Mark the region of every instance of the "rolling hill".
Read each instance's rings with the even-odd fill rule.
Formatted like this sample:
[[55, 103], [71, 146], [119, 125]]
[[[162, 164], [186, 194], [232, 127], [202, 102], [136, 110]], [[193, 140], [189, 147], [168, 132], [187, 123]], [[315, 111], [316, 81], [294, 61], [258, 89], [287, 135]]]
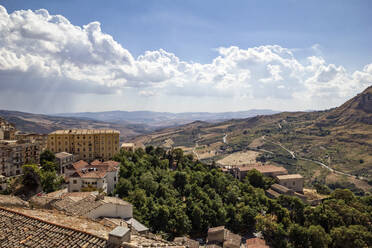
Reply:
[[145, 125], [122, 124], [118, 124], [94, 120], [86, 118], [64, 117], [51, 116], [47, 115], [36, 114], [14, 111], [0, 110], [0, 116], [8, 122], [14, 125], [19, 131], [38, 133], [45, 134], [60, 129], [70, 129], [74, 128], [93, 129], [95, 128], [100, 129], [115, 129], [120, 131], [120, 135], [122, 140], [141, 134], [148, 133], [153, 130]]
[[258, 116], [246, 119], [225, 121], [216, 124], [197, 122], [175, 128], [170, 128], [134, 138], [133, 141], [138, 144], [153, 145], [159, 145], [167, 147], [181, 147], [187, 152], [194, 153], [198, 158], [208, 161], [218, 161], [233, 154], [239, 159], [242, 153], [258, 152], [257, 159], [279, 164], [286, 167], [290, 172], [297, 172], [305, 175], [307, 185], [317, 182], [326, 183], [331, 186], [337, 184], [345, 185], [350, 183], [364, 190], [371, 190], [371, 186], [365, 182], [372, 180], [372, 86], [364, 91], [337, 108], [324, 111], [304, 112], [286, 112], [265, 116]]
[[232, 119], [239, 119], [251, 117], [258, 115], [267, 115], [277, 113], [279, 111], [268, 110], [262, 109], [264, 110], [253, 110], [233, 112], [210, 113], [208, 112], [196, 112], [174, 113], [164, 112], [142, 111], [117, 111], [95, 112], [68, 113], [56, 114], [56, 116], [68, 117], [87, 118], [100, 121], [116, 123], [147, 125], [153, 127], [165, 127], [182, 125], [196, 121], [200, 121], [215, 122]]

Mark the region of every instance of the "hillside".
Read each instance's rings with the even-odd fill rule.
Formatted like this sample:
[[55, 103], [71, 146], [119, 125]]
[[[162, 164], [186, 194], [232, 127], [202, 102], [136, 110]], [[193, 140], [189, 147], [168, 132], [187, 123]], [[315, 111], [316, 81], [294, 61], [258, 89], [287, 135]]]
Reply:
[[318, 123], [329, 126], [334, 125], [353, 125], [357, 123], [360, 123], [372, 125], [372, 85], [364, 91], [348, 101], [339, 107], [334, 109], [320, 119]]
[[18, 130], [26, 132], [32, 132], [45, 134], [60, 129], [65, 129], [80, 128], [91, 129], [95, 128], [102, 129], [104, 128], [109, 129], [115, 129], [120, 131], [121, 139], [125, 139], [141, 134], [147, 133], [152, 130], [144, 125], [119, 124], [111, 123], [100, 121], [93, 120], [85, 118], [63, 117], [59, 117], [46, 115], [36, 114], [14, 111], [0, 110], [0, 118], [4, 119], [8, 122], [14, 125]]
[[135, 138], [134, 142], [147, 145], [160, 145], [166, 147], [179, 147], [205, 161], [214, 161], [218, 162], [229, 155], [230, 162], [235, 160], [230, 156], [236, 156], [236, 160], [250, 157], [250, 153], [259, 152], [257, 159], [279, 164], [286, 167], [290, 172], [299, 172], [305, 176], [307, 185], [311, 186], [315, 182], [326, 183], [332, 187], [339, 185], [355, 184], [357, 188], [369, 191], [372, 187], [365, 182], [372, 179], [372, 86], [339, 107], [325, 111], [305, 112], [287, 112], [266, 116], [260, 116], [239, 120], [231, 120], [215, 124], [203, 123], [191, 124], [172, 129], [167, 129]]

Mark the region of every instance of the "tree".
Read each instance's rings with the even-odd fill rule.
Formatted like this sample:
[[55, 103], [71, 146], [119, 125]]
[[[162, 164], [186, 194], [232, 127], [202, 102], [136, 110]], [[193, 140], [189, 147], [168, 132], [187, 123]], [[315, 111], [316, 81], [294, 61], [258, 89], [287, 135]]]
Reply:
[[331, 239], [330, 235], [328, 235], [322, 227], [318, 225], [314, 226], [315, 225], [311, 225], [308, 229], [308, 237], [311, 247], [323, 248], [327, 248], [330, 243], [331, 243]]
[[278, 201], [280, 205], [288, 209], [290, 212], [291, 220], [300, 224], [303, 224], [304, 222], [304, 210], [305, 206], [304, 204], [299, 198], [285, 195], [280, 195]]
[[169, 227], [172, 232], [177, 235], [184, 235], [188, 233], [191, 229], [191, 222], [185, 212], [185, 206], [182, 204], [179, 205], [174, 207], [172, 207], [171, 212], [172, 219], [168, 222]]
[[283, 224], [277, 222], [276, 217], [271, 215], [261, 216], [263, 215], [260, 215], [256, 216], [256, 229], [264, 234], [265, 239], [269, 241], [272, 245], [274, 247], [278, 248], [282, 248], [287, 247], [287, 237], [288, 235], [283, 226]]
[[140, 178], [140, 184], [143, 189], [147, 191], [145, 192], [148, 194], [154, 194], [158, 188], [158, 184], [154, 179], [153, 175], [149, 172], [145, 172]]
[[151, 154], [152, 155], [154, 151], [154, 147], [152, 146], [147, 146], [145, 149], [145, 150], [147, 154]]
[[44, 171], [51, 171], [57, 173], [55, 172], [59, 171], [58, 165], [54, 162], [43, 160], [43, 163], [41, 165], [41, 169]]
[[41, 182], [40, 175], [40, 171], [37, 165], [31, 164], [33, 165], [24, 165], [22, 168], [23, 174], [22, 179], [22, 183], [25, 187], [30, 189], [33, 190], [40, 186], [40, 180]]
[[246, 177], [250, 184], [255, 187], [263, 188], [265, 187], [265, 183], [264, 176], [258, 171], [254, 169], [249, 171], [248, 172], [246, 176]]
[[120, 178], [118, 183], [115, 189], [115, 194], [117, 194], [121, 197], [128, 196], [129, 191], [133, 188], [131, 183], [128, 179], [122, 178]]
[[332, 243], [332, 247], [337, 248], [364, 247], [371, 247], [372, 245], [372, 233], [366, 228], [362, 226], [358, 225], [352, 225], [348, 227], [344, 226], [333, 228], [331, 231]]
[[332, 191], [331, 197], [335, 199], [340, 199], [345, 201], [345, 203], [348, 203], [354, 200], [355, 198], [354, 194], [349, 190], [347, 189], [336, 189], [333, 193]]
[[44, 192], [49, 193], [58, 190], [63, 180], [63, 178], [57, 176], [55, 171], [45, 171], [41, 170], [40, 172], [41, 180], [41, 184]]
[[168, 224], [170, 216], [169, 208], [165, 205], [157, 205], [159, 206], [155, 206], [155, 212], [152, 217], [151, 223], [153, 228], [156, 230], [164, 230], [168, 229]]
[[40, 155], [40, 164], [42, 165], [47, 162], [49, 161], [50, 162], [55, 162], [56, 158], [54, 154], [54, 153], [49, 150], [47, 150], [43, 151]]
[[173, 156], [176, 161], [179, 162], [183, 156], [183, 150], [179, 148], [177, 148], [173, 150], [172, 153]]
[[295, 248], [304, 248], [309, 247], [308, 232], [306, 228], [301, 226], [297, 224], [292, 224], [289, 230], [289, 238], [290, 242], [294, 245]]
[[255, 218], [257, 214], [257, 212], [252, 208], [248, 206], [244, 206], [241, 210], [241, 216], [242, 220], [243, 228], [248, 229], [254, 227], [255, 222]]
[[182, 192], [184, 191], [185, 186], [187, 183], [187, 174], [185, 172], [181, 172], [177, 171], [174, 176], [174, 187], [178, 189]]

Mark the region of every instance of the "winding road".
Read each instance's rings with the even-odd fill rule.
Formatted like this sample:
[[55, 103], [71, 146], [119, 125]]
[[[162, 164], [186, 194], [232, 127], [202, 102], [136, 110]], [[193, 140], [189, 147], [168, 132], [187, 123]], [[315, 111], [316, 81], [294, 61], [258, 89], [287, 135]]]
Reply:
[[[317, 164], [334, 173], [337, 174], [349, 177], [356, 179], [356, 176], [351, 174], [340, 171], [338, 171], [319, 161], [314, 160], [305, 158], [297, 157], [295, 156], [295, 152], [290, 150], [282, 145], [281, 143], [277, 143], [272, 141], [268, 141], [271, 143], [281, 147], [283, 149], [289, 153], [292, 157], [294, 159], [309, 161]], [[265, 139], [265, 136], [263, 136], [263, 139]], [[360, 179], [363, 179], [361, 176]]]
[[227, 139], [227, 134], [225, 132], [224, 135], [222, 139], [223, 139], [223, 143], [227, 144], [226, 137]]

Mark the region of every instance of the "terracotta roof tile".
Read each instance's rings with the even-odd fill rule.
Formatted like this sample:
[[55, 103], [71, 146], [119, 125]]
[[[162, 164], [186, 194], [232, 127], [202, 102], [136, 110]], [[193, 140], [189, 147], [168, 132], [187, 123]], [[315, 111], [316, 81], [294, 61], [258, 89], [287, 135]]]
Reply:
[[0, 208], [0, 247], [69, 247], [91, 247], [95, 248], [104, 247], [108, 247], [105, 239], [99, 237], [85, 232], [55, 224], [8, 209]]

